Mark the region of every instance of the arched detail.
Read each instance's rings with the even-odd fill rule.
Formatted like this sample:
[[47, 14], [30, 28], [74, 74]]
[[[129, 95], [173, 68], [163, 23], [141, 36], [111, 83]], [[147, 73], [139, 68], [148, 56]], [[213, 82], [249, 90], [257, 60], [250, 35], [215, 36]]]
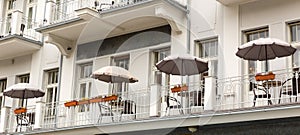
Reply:
[[172, 30], [174, 30], [177, 34], [181, 34], [182, 32], [182, 28], [180, 28], [180, 25], [187, 25], [185, 24], [180, 24], [177, 22], [182, 22], [182, 18], [186, 18], [185, 14], [184, 13], [186, 12], [183, 12], [177, 9], [178, 10], [171, 8], [173, 7], [169, 7], [162, 5], [161, 6], [157, 6], [155, 10], [155, 14], [158, 18], [159, 17], [166, 19], [170, 26], [171, 26]]
[[74, 50], [75, 46], [73, 41], [69, 40], [56, 36], [52, 34], [48, 34], [46, 35], [45, 36], [45, 42], [48, 43], [54, 44], [59, 50], [62, 54], [63, 55], [68, 57]]

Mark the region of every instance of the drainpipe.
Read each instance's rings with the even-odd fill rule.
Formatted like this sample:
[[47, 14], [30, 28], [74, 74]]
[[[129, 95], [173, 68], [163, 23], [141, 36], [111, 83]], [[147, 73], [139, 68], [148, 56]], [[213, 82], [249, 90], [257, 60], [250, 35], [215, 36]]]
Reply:
[[[57, 96], [56, 94], [57, 99], [56, 97], [57, 101], [61, 100], [60, 99], [60, 95], [61, 85], [62, 71], [63, 60], [63, 56], [61, 53], [60, 60], [59, 68], [58, 75], [58, 83], [57, 94], [56, 92]], [[57, 125], [58, 114], [59, 110], [58, 109], [60, 108], [56, 108], [55, 111], [55, 115], [56, 113], [55, 118], [56, 116], [55, 121], [55, 128], [57, 126], [56, 123]], [[58, 103], [60, 102], [56, 102]]]
[[187, 54], [190, 54], [190, 36], [191, 38], [190, 33], [191, 24], [190, 11], [190, 1], [192, 0], [187, 0], [187, 9], [186, 13], [187, 21]]
[[[186, 13], [187, 21], [187, 54], [190, 54], [190, 47], [191, 49], [190, 45], [191, 35], [189, 34], [191, 34], [190, 30], [191, 26], [190, 9], [190, 4], [191, 0], [187, 0], [186, 11], [187, 9]], [[186, 79], [186, 84], [189, 85], [189, 76], [187, 76]], [[188, 97], [187, 102], [188, 105], [187, 105], [190, 109], [190, 103], [189, 105], [190, 100]], [[190, 113], [190, 111], [188, 108], [188, 113]], [[182, 100], [181, 103], [183, 103]], [[190, 95], [189, 96], [190, 98]]]

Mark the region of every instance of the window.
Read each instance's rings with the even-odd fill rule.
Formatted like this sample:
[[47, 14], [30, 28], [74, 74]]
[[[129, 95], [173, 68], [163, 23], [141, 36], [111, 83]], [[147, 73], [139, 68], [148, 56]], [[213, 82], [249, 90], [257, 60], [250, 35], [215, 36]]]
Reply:
[[217, 38], [213, 38], [213, 39], [202, 40], [196, 41], [197, 47], [196, 45], [197, 49], [198, 57], [203, 58], [201, 59], [206, 59], [208, 61], [209, 67], [208, 75], [211, 76], [217, 76], [218, 72], [218, 58], [217, 60], [218, 54], [218, 42]]
[[153, 75], [153, 83], [155, 84], [159, 84], [163, 86], [169, 85], [170, 80], [170, 76], [167, 74], [163, 73], [156, 69], [155, 64], [162, 60], [166, 57], [170, 55], [170, 48], [162, 48], [164, 49], [155, 50], [153, 51], [152, 56], [153, 60], [152, 65], [153, 73], [152, 77]]
[[[300, 22], [295, 23], [289, 24], [291, 37], [291, 42], [300, 42]], [[299, 67], [300, 65], [300, 52], [297, 50], [293, 55], [293, 65], [291, 66], [295, 67]]]
[[33, 0], [29, 0], [28, 3], [33, 3], [35, 1]]
[[28, 13], [27, 24], [27, 28], [30, 29], [32, 28], [33, 14], [33, 7], [31, 7], [28, 9]]
[[7, 79], [1, 79], [0, 82], [0, 111], [2, 106], [3, 106], [3, 100], [4, 96], [3, 98], [3, 93], [6, 88], [7, 84]]
[[[78, 98], [80, 99], [89, 98], [91, 96], [92, 80], [90, 77], [91, 73], [92, 75], [92, 70], [93, 66], [92, 63], [85, 63], [87, 64], [83, 64], [79, 65], [79, 73], [80, 73], [78, 82], [79, 86], [78, 85], [79, 89]], [[89, 109], [89, 107], [87, 106], [80, 106], [79, 111], [81, 112], [88, 111]]]
[[[17, 76], [17, 83], [29, 83], [29, 81], [30, 75], [28, 74], [24, 74], [26, 75], [21, 75]], [[18, 102], [19, 107], [21, 107], [25, 106], [24, 101], [26, 100], [19, 99], [19, 104]]]
[[15, 6], [16, 0], [9, 0], [8, 3], [8, 10], [10, 10], [14, 8]]
[[46, 96], [45, 94], [46, 100], [46, 104], [47, 108], [46, 113], [47, 116], [54, 116], [56, 111], [55, 109], [57, 100], [57, 96], [58, 82], [58, 69], [54, 69], [52, 70], [46, 71], [45, 77], [46, 85], [45, 87], [46, 91]]
[[[261, 38], [265, 38], [269, 37], [269, 35], [268, 28], [261, 28], [263, 29], [258, 29], [249, 31], [245, 31], [244, 33], [246, 37], [246, 42], [244, 43]], [[259, 72], [263, 72], [266, 71], [265, 67], [266, 69], [265, 61], [261, 62], [251, 61], [249, 59], [248, 64], [248, 73], [250, 74], [254, 74]]]
[[[123, 56], [121, 57], [114, 57], [113, 60], [113, 65], [116, 66], [123, 68], [127, 70], [129, 69], [129, 56]], [[112, 90], [112, 94], [123, 94], [128, 91], [128, 84], [124, 83], [114, 83], [112, 87], [113, 87]]]
[[11, 26], [12, 14], [11, 13], [7, 15], [6, 22], [6, 33], [12, 34], [11, 33]]

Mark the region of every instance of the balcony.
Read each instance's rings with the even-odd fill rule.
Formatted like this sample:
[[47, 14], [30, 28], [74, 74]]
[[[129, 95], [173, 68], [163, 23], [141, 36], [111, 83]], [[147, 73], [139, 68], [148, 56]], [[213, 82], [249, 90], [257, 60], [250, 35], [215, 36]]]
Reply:
[[34, 52], [40, 49], [42, 45], [41, 41], [42, 37], [40, 33], [36, 32], [34, 29], [38, 27], [38, 23], [35, 22], [25, 17], [21, 17], [22, 13], [18, 12], [14, 12], [13, 14], [13, 18], [10, 19], [12, 20], [4, 20], [0, 22], [0, 26], [2, 26], [3, 31], [4, 32], [0, 34], [0, 60], [12, 58], [14, 57], [26, 55]]
[[258, 1], [256, 0], [216, 0], [219, 2], [225, 5], [236, 5], [245, 3], [249, 2]]
[[[299, 69], [293, 71], [292, 70], [274, 71], [275, 79], [266, 81], [255, 80], [254, 75], [249, 75], [216, 80], [211, 77], [205, 78], [205, 83], [201, 82], [190, 83], [186, 85], [163, 86], [155, 85], [148, 89], [133, 91], [117, 95], [119, 98], [112, 96], [105, 96], [103, 95], [86, 99], [79, 99], [73, 104], [65, 105], [66, 102], [48, 103], [38, 103], [35, 107], [35, 121], [18, 131], [28, 134], [45, 133], [50, 133], [78, 132], [84, 132], [87, 134], [95, 134], [123, 132], [133, 132], [141, 130], [149, 130], [165, 128], [187, 127], [197, 125], [209, 125], [225, 123], [230, 123], [250, 121], [275, 119], [293, 117], [299, 117], [300, 106], [298, 101], [300, 80], [299, 75]], [[10, 123], [6, 129], [7, 133], [12, 133], [16, 132], [16, 124]], [[15, 119], [15, 115], [11, 109], [7, 108], [9, 118]], [[266, 93], [261, 89], [268, 90], [270, 96], [258, 96]], [[30, 114], [33, 112], [26, 111]], [[135, 128], [138, 124], [139, 128]], [[111, 129], [116, 129], [117, 127], [118, 131]]]
[[46, 19], [45, 25], [36, 30], [46, 35], [45, 42], [51, 43], [57, 46], [63, 55], [70, 56], [74, 50], [76, 44], [81, 44], [116, 36], [143, 30], [168, 24], [170, 24], [173, 30], [180, 34], [183, 28], [181, 28], [176, 22], [182, 22], [182, 20], [185, 16], [185, 7], [178, 2], [175, 2], [171, 0], [166, 1], [146, 0], [132, 0], [122, 3], [111, 3], [110, 0], [106, 1], [96, 2], [92, 0], [83, 1], [79, 0], [75, 0], [57, 5], [53, 4], [50, 8], [54, 10], [54, 19]]

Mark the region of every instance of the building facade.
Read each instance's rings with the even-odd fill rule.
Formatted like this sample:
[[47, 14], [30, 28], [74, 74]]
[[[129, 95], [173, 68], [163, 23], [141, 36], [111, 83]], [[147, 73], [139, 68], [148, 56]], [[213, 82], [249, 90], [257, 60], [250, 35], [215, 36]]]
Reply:
[[[213, 133], [212, 129], [222, 127], [222, 124], [232, 125], [256, 121], [277, 121], [284, 119], [299, 117], [298, 90], [298, 70], [300, 59], [298, 51], [290, 57], [277, 58], [268, 62], [268, 70], [273, 72], [276, 76], [273, 84], [263, 86], [263, 91], [259, 91], [258, 87], [253, 88], [253, 82], [262, 86], [264, 82], [255, 81], [255, 74], [266, 71], [266, 63], [259, 61], [251, 61], [243, 60], [235, 55], [240, 45], [259, 38], [271, 37], [283, 40], [298, 48], [300, 37], [300, 16], [298, 15], [300, 2], [295, 0], [149, 0], [3, 0], [0, 3], [0, 106], [1, 110], [0, 119], [0, 133], [18, 134], [137, 134], [141, 133], [174, 134], [198, 133], [202, 130], [206, 133]], [[169, 55], [187, 55], [192, 55], [208, 61], [209, 70], [199, 75], [185, 76], [168, 75], [157, 70], [155, 64]], [[117, 66], [126, 69], [139, 80], [135, 83], [108, 83], [91, 78], [93, 72], [105, 66]], [[26, 105], [22, 100], [3, 96], [3, 91], [8, 87], [17, 83], [29, 83], [41, 88], [46, 92], [44, 97], [27, 100]], [[187, 91], [177, 93], [170, 90], [179, 85], [188, 87]], [[27, 109], [26, 113], [15, 114], [14, 110], [25, 105]], [[267, 92], [271, 95], [264, 98], [259, 98]], [[74, 106], [67, 107], [67, 104], [74, 100]]]

